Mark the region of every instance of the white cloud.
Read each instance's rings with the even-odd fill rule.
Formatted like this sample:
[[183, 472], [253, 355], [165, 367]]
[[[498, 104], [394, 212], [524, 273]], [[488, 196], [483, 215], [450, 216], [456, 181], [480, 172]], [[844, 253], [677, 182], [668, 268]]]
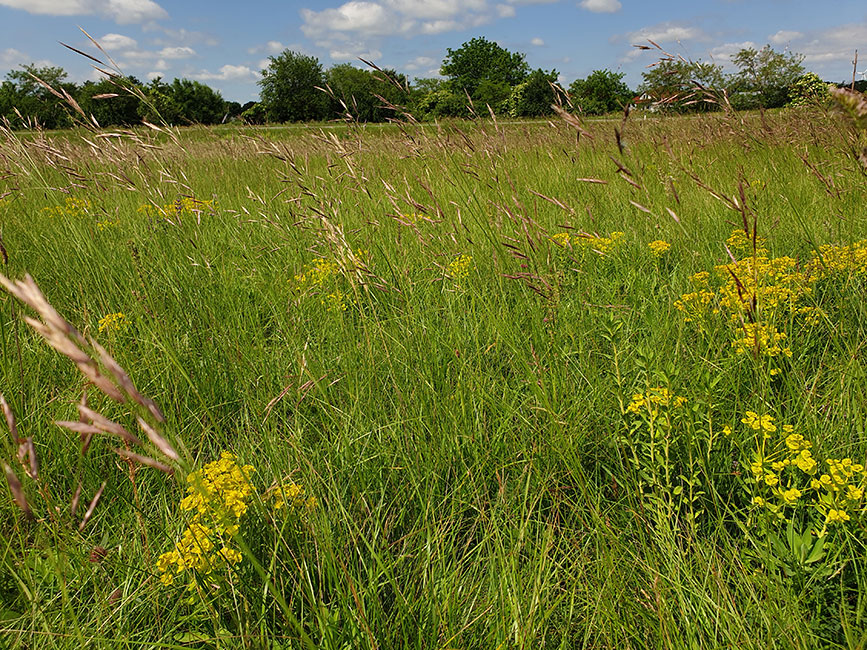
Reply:
[[769, 37], [770, 43], [777, 45], [783, 45], [793, 40], [801, 38], [804, 36], [801, 32], [789, 30], [780, 30]]
[[249, 67], [244, 65], [236, 65], [226, 64], [221, 67], [218, 72], [214, 73], [204, 70], [192, 76], [196, 79], [206, 81], [210, 80], [231, 81], [251, 81], [259, 78], [259, 72], [253, 70]]
[[347, 49], [336, 49], [330, 50], [329, 55], [332, 60], [348, 60], [362, 58], [369, 61], [373, 61], [382, 57], [382, 52], [375, 49], [364, 48], [356, 49], [351, 48]]
[[250, 54], [259, 54], [264, 53], [270, 55], [277, 55], [288, 49], [295, 51], [300, 51], [301, 46], [295, 45], [285, 45], [279, 41], [271, 40], [264, 44], [251, 47], [246, 51]]
[[666, 22], [655, 25], [646, 27], [630, 33], [626, 36], [630, 43], [637, 44], [644, 44], [648, 41], [653, 41], [663, 46], [665, 42], [675, 42], [689, 40], [697, 40], [706, 36], [702, 29], [697, 27], [674, 22]]
[[173, 47], [165, 47], [154, 55], [165, 59], [183, 59], [192, 57], [196, 55], [196, 51], [192, 48], [187, 46], [177, 46]]
[[0, 65], [6, 68], [29, 62], [29, 58], [25, 53], [13, 48], [7, 48], [7, 49], [0, 51]]
[[515, 15], [514, 5], [536, 3], [531, 0], [510, 0], [506, 3], [493, 3], [489, 0], [350, 0], [337, 7], [317, 11], [305, 8], [301, 10], [302, 24], [301, 28], [305, 35], [324, 43], [332, 43], [352, 37], [361, 39], [390, 36], [402, 36], [407, 37], [419, 34], [436, 34], [478, 27], [498, 18], [509, 18]]
[[37, 67], [45, 67], [54, 65], [51, 61], [44, 59], [35, 60], [25, 53], [13, 48], [8, 48], [0, 51], [0, 66], [6, 70], [17, 67], [29, 64], [33, 64]]
[[409, 72], [414, 72], [423, 69], [427, 70], [437, 65], [438, 62], [433, 58], [426, 56], [418, 56], [413, 59], [402, 67]]
[[395, 16], [384, 7], [377, 3], [358, 0], [352, 0], [336, 8], [323, 10], [318, 12], [308, 9], [302, 9], [301, 14], [304, 24], [301, 29], [306, 35], [311, 37], [324, 35], [330, 32], [355, 32], [370, 36], [375, 35], [384, 35], [402, 31], [409, 26], [406, 22], [402, 29], [393, 23]]
[[168, 17], [167, 12], [159, 5], [151, 0], [0, 0], [0, 6], [23, 10], [33, 14], [53, 15], [57, 16], [96, 15], [110, 19], [120, 24], [131, 24], [163, 19]]
[[545, 45], [545, 41], [541, 38], [536, 37], [536, 38], [531, 39], [531, 44], [535, 46], [540, 47]]
[[622, 7], [620, 0], [582, 0], [579, 4], [580, 7], [586, 10], [596, 13], [613, 13], [618, 12]]
[[725, 43], [709, 50], [708, 54], [713, 62], [720, 65], [726, 70], [734, 70], [735, 66], [732, 62], [732, 57], [741, 50], [746, 48], [759, 49], [761, 47], [751, 41]]
[[137, 48], [138, 44], [136, 40], [130, 37], [121, 34], [109, 33], [96, 40], [106, 51], [128, 50]]

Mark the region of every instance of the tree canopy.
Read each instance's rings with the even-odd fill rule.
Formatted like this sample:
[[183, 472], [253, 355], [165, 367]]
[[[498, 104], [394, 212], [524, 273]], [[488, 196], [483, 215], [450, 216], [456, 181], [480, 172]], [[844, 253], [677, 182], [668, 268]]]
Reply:
[[620, 110], [633, 99], [633, 93], [623, 81], [624, 73], [605, 69], [593, 71], [586, 79], [578, 79], [570, 85], [569, 92], [572, 101], [579, 111], [589, 114], [602, 114]]
[[513, 87], [524, 81], [530, 71], [524, 54], [511, 52], [493, 42], [481, 37], [475, 37], [455, 50], [449, 48], [440, 70], [441, 74], [448, 78], [454, 89], [474, 95], [483, 82], [501, 83]]
[[325, 85], [325, 77], [322, 66], [317, 58], [288, 50], [278, 55], [269, 57], [268, 67], [262, 70], [262, 78], [258, 81], [261, 88], [261, 103], [269, 120], [275, 122], [291, 122], [321, 120], [326, 118], [329, 108], [327, 95], [320, 89]]
[[742, 48], [731, 58], [738, 70], [733, 80], [732, 89], [735, 93], [752, 93], [757, 99], [760, 106], [766, 108], [774, 108], [784, 106], [788, 100], [788, 88], [804, 74], [803, 55], [792, 53], [779, 53], [767, 45], [760, 50], [752, 48]]

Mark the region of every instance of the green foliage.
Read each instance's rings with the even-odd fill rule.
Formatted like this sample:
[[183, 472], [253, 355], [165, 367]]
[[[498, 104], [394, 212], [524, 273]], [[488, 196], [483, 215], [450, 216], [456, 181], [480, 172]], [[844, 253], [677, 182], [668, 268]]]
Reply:
[[181, 108], [174, 98], [171, 85], [163, 82], [161, 77], [155, 77], [143, 90], [147, 100], [140, 103], [138, 110], [139, 116], [144, 120], [154, 124], [164, 123], [171, 125], [176, 125], [183, 122], [184, 118]]
[[430, 119], [442, 117], [456, 117], [465, 118], [469, 116], [468, 97], [464, 94], [459, 94], [444, 85], [416, 100], [414, 107], [419, 116], [423, 119]]
[[465, 43], [459, 48], [454, 50], [449, 48], [441, 67], [441, 74], [447, 77], [455, 91], [461, 92], [466, 91], [475, 101], [475, 93], [482, 83], [486, 81], [502, 84], [512, 87], [524, 81], [529, 71], [529, 67], [525, 60], [525, 55], [521, 53], [514, 53], [483, 37], [476, 37]]
[[258, 82], [261, 88], [261, 101], [269, 121], [278, 122], [291, 122], [308, 121], [325, 119], [328, 114], [328, 98], [319, 88], [323, 87], [326, 80], [318, 58], [287, 50], [276, 56], [270, 56], [267, 68], [262, 71], [262, 77]]
[[570, 85], [569, 92], [571, 99], [577, 110], [587, 114], [603, 114], [621, 110], [633, 100], [633, 93], [623, 81], [624, 73], [605, 69], [593, 71], [586, 79], [578, 79]]
[[757, 93], [759, 107], [776, 108], [785, 105], [788, 99], [789, 87], [805, 73], [802, 64], [804, 56], [792, 52], [780, 53], [767, 45], [760, 50], [752, 48], [744, 48], [731, 57], [738, 70], [733, 80], [732, 91], [739, 93]]
[[716, 95], [727, 85], [720, 65], [710, 63], [675, 60], [671, 59], [662, 61], [649, 70], [643, 73], [643, 82], [637, 92], [648, 95], [651, 101], [662, 107], [681, 112], [694, 112], [712, 110], [716, 108]]
[[267, 117], [265, 109], [261, 103], [257, 102], [249, 102], [240, 114], [241, 119], [247, 124], [256, 125], [264, 124]]
[[788, 89], [789, 106], [802, 106], [810, 104], [822, 104], [827, 103], [830, 99], [829, 84], [825, 82], [816, 74], [811, 72], [803, 75], [796, 80]]
[[508, 114], [513, 117], [538, 117], [553, 114], [552, 106], [555, 102], [555, 94], [551, 84], [556, 81], [558, 74], [555, 70], [549, 71], [538, 69], [529, 74], [525, 81], [514, 87], [506, 103]]
[[227, 106], [220, 93], [200, 82], [186, 79], [174, 79], [169, 88], [170, 95], [182, 119], [189, 122], [199, 124], [213, 124], [220, 123], [226, 114]]
[[[72, 123], [66, 102], [57, 97], [35, 79], [37, 77], [50, 86], [58, 89], [62, 88], [74, 95], [75, 85], [66, 83], [67, 74], [62, 68], [47, 66], [42, 68], [31, 64], [7, 73], [7, 79], [12, 84], [11, 88], [4, 84], [0, 106], [4, 104], [16, 108], [23, 116], [35, 119], [43, 128], [52, 129], [68, 127]], [[3, 113], [16, 125], [21, 126], [20, 119], [15, 117], [13, 110]]]
[[[98, 82], [87, 81], [79, 89], [77, 93], [77, 101], [86, 114], [93, 115], [101, 126], [120, 125], [129, 126], [140, 123], [139, 106], [142, 100], [127, 89], [141, 85], [138, 80], [131, 78], [123, 80], [113, 80], [105, 79]], [[98, 97], [104, 95], [117, 95], [112, 97]]]
[[386, 80], [386, 75], [398, 84], [405, 85], [405, 79], [394, 71], [388, 70], [380, 72], [360, 69], [347, 63], [334, 66], [325, 73], [325, 82], [329, 93], [331, 115], [350, 116], [352, 120], [363, 122], [382, 122], [395, 116], [395, 111], [385, 107], [383, 99], [395, 106], [401, 106], [407, 103], [410, 94], [405, 90], [398, 89], [394, 82]]

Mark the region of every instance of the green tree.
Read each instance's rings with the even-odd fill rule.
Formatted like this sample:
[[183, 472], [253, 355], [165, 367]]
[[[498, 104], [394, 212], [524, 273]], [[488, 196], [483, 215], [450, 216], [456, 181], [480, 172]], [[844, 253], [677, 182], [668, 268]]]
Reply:
[[327, 116], [328, 106], [328, 97], [318, 89], [324, 86], [325, 80], [321, 64], [316, 57], [308, 56], [288, 50], [279, 55], [269, 57], [268, 67], [262, 71], [262, 77], [258, 82], [261, 88], [261, 102], [270, 121], [281, 122], [290, 122], [320, 120]]
[[[104, 79], [97, 82], [87, 81], [80, 87], [76, 98], [82, 109], [86, 114], [94, 116], [99, 124], [103, 127], [113, 125], [133, 125], [140, 122], [139, 107], [141, 102], [140, 98], [127, 91], [126, 88], [142, 85], [136, 78], [128, 78], [123, 80], [116, 80]], [[117, 95], [113, 97], [104, 97], [107, 95]]]
[[721, 66], [709, 63], [678, 60], [664, 60], [643, 74], [643, 82], [637, 91], [648, 100], [670, 109], [683, 112], [712, 110], [715, 106], [715, 95], [726, 87], [726, 83]]
[[455, 51], [449, 48], [441, 67], [441, 74], [447, 77], [455, 91], [468, 92], [473, 99], [477, 90], [484, 81], [496, 82], [512, 87], [524, 81], [527, 76], [529, 69], [523, 53], [513, 53], [482, 37], [476, 37], [465, 43]]
[[162, 77], [155, 77], [143, 90], [147, 100], [140, 103], [138, 110], [140, 117], [146, 121], [153, 123], [165, 123], [170, 125], [179, 124], [182, 120], [181, 110], [174, 99], [171, 86], [162, 81]]
[[767, 45], [760, 50], [752, 48], [743, 48], [731, 58], [738, 69], [732, 89], [734, 97], [739, 93], [748, 96], [753, 93], [760, 107], [773, 108], [784, 106], [788, 100], [788, 88], [804, 74], [803, 55], [792, 53], [779, 53]]
[[578, 79], [570, 85], [569, 91], [573, 104], [581, 111], [588, 114], [602, 114], [620, 110], [633, 99], [633, 93], [623, 81], [624, 73], [604, 69], [594, 71], [585, 79]]
[[77, 92], [77, 85], [66, 82], [67, 74], [61, 67], [37, 67], [33, 63], [8, 73], [7, 78], [15, 87], [15, 106], [23, 116], [34, 118], [42, 127], [51, 129], [69, 127], [72, 123], [67, 102], [59, 98], [37, 81], [35, 76], [56, 90], [64, 89], [73, 97]]
[[804, 106], [810, 104], [821, 103], [829, 101], [831, 97], [829, 90], [829, 84], [823, 81], [819, 76], [811, 72], [803, 75], [790, 86], [788, 94], [789, 100], [788, 106]]
[[558, 74], [556, 70], [546, 71], [538, 69], [529, 74], [525, 81], [515, 86], [507, 102], [508, 114], [513, 117], [538, 117], [553, 114], [552, 104], [556, 102], [552, 83], [556, 81]]
[[226, 113], [226, 103], [219, 92], [200, 82], [186, 79], [175, 79], [169, 87], [169, 92], [178, 110], [181, 119], [188, 122], [202, 124], [215, 124], [221, 122]]
[[[407, 103], [409, 96], [408, 91], [399, 89], [396, 84], [402, 85], [405, 89], [406, 79], [393, 70], [373, 71], [364, 70], [347, 63], [334, 66], [326, 72], [326, 84], [330, 90], [331, 114], [345, 115], [347, 111], [355, 119], [361, 122], [382, 122], [394, 116], [394, 110], [387, 108], [382, 100], [396, 106], [401, 106]], [[386, 76], [395, 82], [389, 81]]]

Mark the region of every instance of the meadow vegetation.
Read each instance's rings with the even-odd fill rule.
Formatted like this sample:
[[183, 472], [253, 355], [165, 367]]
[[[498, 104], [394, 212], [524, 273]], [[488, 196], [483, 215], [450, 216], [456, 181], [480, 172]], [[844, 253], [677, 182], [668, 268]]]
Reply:
[[205, 128], [0, 134], [0, 235], [4, 292], [0, 296], [0, 380], [6, 424], [0, 449], [8, 489], [0, 489], [0, 645], [27, 648], [427, 648], [862, 647], [867, 642], [865, 552], [865, 341], [867, 337], [867, 101], [839, 90], [842, 105], [749, 115], [728, 111], [681, 117], [635, 116], [583, 123], [572, 117], [504, 124], [494, 120], [292, 129]]

